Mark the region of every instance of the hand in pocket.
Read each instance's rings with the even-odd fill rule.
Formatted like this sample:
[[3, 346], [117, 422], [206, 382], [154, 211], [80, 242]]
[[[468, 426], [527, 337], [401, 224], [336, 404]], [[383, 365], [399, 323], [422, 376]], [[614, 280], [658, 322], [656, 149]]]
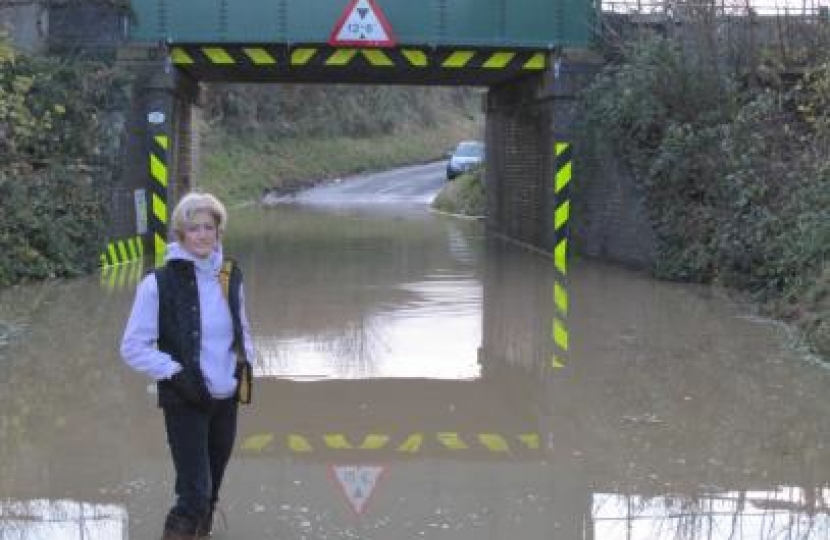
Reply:
[[211, 396], [201, 375], [195, 371], [196, 368], [185, 366], [182, 370], [175, 374], [170, 379], [173, 386], [182, 398], [192, 405], [200, 409], [205, 410], [209, 409], [211, 405]]

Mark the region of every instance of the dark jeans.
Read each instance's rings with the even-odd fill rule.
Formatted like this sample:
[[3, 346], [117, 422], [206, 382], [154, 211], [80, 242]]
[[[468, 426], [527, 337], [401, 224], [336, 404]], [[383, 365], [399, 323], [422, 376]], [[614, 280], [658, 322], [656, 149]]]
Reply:
[[175, 504], [169, 513], [197, 520], [206, 514], [216, 503], [227, 463], [230, 458], [236, 436], [237, 416], [237, 402], [234, 397], [222, 400], [214, 400], [208, 412], [186, 405], [168, 406], [163, 408], [168, 442], [171, 452], [176, 473], [175, 490], [177, 498]]

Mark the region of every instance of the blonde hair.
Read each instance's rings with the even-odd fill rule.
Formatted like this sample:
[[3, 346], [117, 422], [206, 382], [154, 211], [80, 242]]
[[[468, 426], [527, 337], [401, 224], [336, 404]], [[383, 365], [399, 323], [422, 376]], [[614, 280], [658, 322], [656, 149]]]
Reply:
[[227, 219], [227, 213], [225, 207], [214, 195], [207, 193], [192, 192], [185, 195], [178, 203], [174, 209], [171, 220], [172, 222], [172, 231], [178, 241], [183, 241], [186, 225], [192, 222], [195, 213], [202, 211], [207, 211], [214, 218], [217, 228], [220, 233], [225, 230]]

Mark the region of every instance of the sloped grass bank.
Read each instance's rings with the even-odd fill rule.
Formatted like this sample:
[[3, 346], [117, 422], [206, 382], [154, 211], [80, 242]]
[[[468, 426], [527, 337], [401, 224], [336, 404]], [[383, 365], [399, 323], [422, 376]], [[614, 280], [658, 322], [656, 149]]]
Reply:
[[211, 191], [231, 205], [257, 201], [268, 192], [297, 190], [326, 180], [357, 173], [382, 170], [399, 166], [441, 159], [461, 139], [477, 136], [481, 131], [481, 124], [463, 115], [451, 117], [443, 124], [434, 128], [402, 130], [390, 135], [367, 137], [256, 139], [237, 138], [218, 134], [210, 134], [204, 144], [202, 169], [199, 175], [199, 188]]
[[485, 192], [483, 182], [484, 169], [480, 168], [472, 172], [463, 174], [451, 182], [447, 183], [437, 196], [432, 206], [436, 210], [443, 213], [472, 218], [483, 218], [485, 211]]

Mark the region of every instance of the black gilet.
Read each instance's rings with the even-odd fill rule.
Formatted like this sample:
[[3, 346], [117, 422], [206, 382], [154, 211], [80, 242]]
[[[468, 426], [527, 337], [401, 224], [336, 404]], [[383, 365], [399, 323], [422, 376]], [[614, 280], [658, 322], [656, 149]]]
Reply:
[[[157, 283], [159, 303], [158, 329], [159, 327], [158, 349], [171, 355], [174, 360], [185, 366], [198, 366], [201, 346], [201, 324], [196, 277], [193, 262], [175, 258], [154, 271]], [[240, 295], [242, 279], [242, 272], [234, 262], [230, 278], [228, 298], [233, 326], [234, 341], [231, 347], [239, 353], [243, 355], [244, 345], [240, 312]], [[161, 407], [183, 403], [182, 399], [176, 392], [169, 381], [163, 380], [158, 382], [158, 403]], [[201, 377], [201, 369], [193, 370]]]

